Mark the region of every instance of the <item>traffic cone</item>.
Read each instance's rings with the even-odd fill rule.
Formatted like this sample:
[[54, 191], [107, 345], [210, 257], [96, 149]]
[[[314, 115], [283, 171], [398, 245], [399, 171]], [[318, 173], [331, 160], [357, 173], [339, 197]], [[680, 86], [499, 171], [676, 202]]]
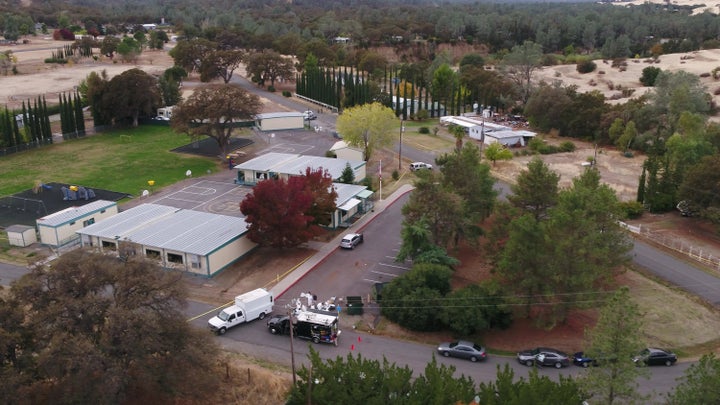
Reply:
[[351, 346], [351, 350], [352, 352], [355, 348], [354, 344], [352, 344]]
[[362, 342], [362, 340], [360, 336], [358, 336], [357, 340], [359, 341], [357, 342]]

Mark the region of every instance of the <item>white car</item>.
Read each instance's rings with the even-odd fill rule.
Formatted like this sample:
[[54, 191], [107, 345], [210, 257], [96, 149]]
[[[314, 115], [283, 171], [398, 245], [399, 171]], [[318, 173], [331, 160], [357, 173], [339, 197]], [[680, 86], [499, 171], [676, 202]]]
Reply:
[[356, 246], [364, 241], [363, 234], [359, 233], [352, 233], [345, 235], [342, 239], [340, 243], [340, 247], [347, 249], [352, 249]]
[[303, 112], [303, 116], [304, 120], [313, 120], [317, 119], [317, 115], [312, 111], [310, 110], [306, 110], [308, 111]]

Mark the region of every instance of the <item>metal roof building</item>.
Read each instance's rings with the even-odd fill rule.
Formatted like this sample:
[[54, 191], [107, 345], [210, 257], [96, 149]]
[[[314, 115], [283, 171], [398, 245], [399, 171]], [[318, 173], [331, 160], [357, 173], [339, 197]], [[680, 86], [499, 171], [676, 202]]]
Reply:
[[36, 224], [40, 238], [42, 244], [55, 248], [59, 248], [77, 243], [78, 236], [75, 231], [101, 221], [114, 215], [118, 212], [117, 202], [102, 200], [97, 200], [84, 205], [71, 207], [37, 219]]
[[352, 168], [355, 176], [355, 181], [362, 181], [366, 176], [366, 162], [316, 156], [312, 156], [272, 152], [257, 157], [237, 165], [234, 167], [238, 172], [237, 184], [248, 185], [254, 185], [263, 180], [271, 178], [282, 178], [286, 180], [291, 176], [299, 176], [305, 173], [306, 168], [317, 169], [321, 167], [327, 170], [335, 181], [339, 179], [347, 164]]
[[102, 250], [117, 250], [120, 243], [126, 243], [135, 253], [159, 260], [164, 267], [178, 269], [210, 277], [221, 271], [251, 251], [256, 245], [247, 238], [247, 222], [242, 218], [182, 209], [154, 204], [144, 204], [122, 212], [104, 221], [82, 229], [77, 232], [81, 237], [82, 246], [94, 246]]

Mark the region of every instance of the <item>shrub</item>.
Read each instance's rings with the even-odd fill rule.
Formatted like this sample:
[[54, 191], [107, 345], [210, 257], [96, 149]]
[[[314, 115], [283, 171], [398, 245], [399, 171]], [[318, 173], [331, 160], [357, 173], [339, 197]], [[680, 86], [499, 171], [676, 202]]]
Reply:
[[429, 118], [429, 113], [427, 110], [423, 109], [421, 109], [415, 115], [418, 120], [425, 120]]
[[292, 95], [290, 91], [284, 90], [282, 93], [283, 96], [286, 97], [291, 97]]
[[332, 158], [337, 158], [336, 152], [329, 150], [325, 152], [325, 157]]
[[705, 72], [698, 75], [702, 78], [706, 78], [711, 76], [711, 73], [707, 72]]
[[574, 143], [570, 141], [563, 141], [558, 149], [562, 152], [572, 152], [576, 150], [576, 147]]
[[48, 63], [65, 64], [68, 62], [66, 59], [58, 58], [46, 58], [44, 61], [44, 63]]
[[644, 212], [644, 208], [643, 204], [637, 201], [628, 201], [626, 202], [622, 202], [619, 204], [621, 209], [623, 210], [625, 214], [628, 219], [636, 219], [642, 216]]
[[275, 92], [276, 90], [274, 86], [270, 85], [269, 87], [268, 85], [268, 91], [271, 92]]
[[624, 157], [628, 158], [632, 158], [634, 155], [632, 151], [625, 151], [623, 154]]
[[639, 80], [644, 86], [649, 87], [653, 87], [658, 76], [662, 69], [652, 66], [648, 66], [642, 70], [642, 74]]
[[393, 180], [397, 181], [399, 178], [399, 173], [397, 169], [395, 170], [393, 170], [392, 175]]
[[425, 126], [418, 128], [418, 132], [421, 134], [428, 134], [430, 133], [430, 129], [427, 127], [423, 127]]
[[597, 67], [597, 66], [592, 60], [586, 59], [588, 60], [582, 60], [577, 63], [576, 68], [577, 72], [583, 74], [590, 73], [594, 71]]

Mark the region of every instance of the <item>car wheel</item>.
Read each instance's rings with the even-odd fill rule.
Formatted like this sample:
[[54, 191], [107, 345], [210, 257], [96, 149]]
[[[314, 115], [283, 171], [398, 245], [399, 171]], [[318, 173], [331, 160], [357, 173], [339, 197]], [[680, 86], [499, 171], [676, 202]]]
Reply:
[[529, 367], [533, 366], [534, 362], [533, 360], [527, 360], [525, 363], [525, 365]]
[[556, 364], [554, 365], [556, 369], [558, 369], [562, 368], [562, 364], [560, 362], [556, 362], [558, 363], [554, 363]]
[[313, 343], [318, 344], [320, 343], [320, 341], [319, 337], [315, 337], [312, 339]]
[[470, 357], [471, 362], [477, 362], [477, 357], [473, 356]]
[[583, 362], [582, 365], [583, 368], [588, 368], [589, 366], [589, 362]]
[[258, 318], [261, 320], [263, 320], [265, 318], [266, 314], [263, 312], [260, 313]]
[[673, 364], [670, 360], [666, 360], [665, 363], [666, 366], [671, 366]]
[[442, 355], [445, 357], [449, 357], [450, 355], [451, 354], [447, 351], [443, 351], [445, 352], [442, 352]]
[[279, 332], [277, 328], [273, 327], [272, 327], [269, 329], [271, 334], [278, 334], [278, 332]]
[[226, 328], [225, 327], [221, 327], [218, 331], [219, 336], [220, 335], [224, 335], [226, 331]]

